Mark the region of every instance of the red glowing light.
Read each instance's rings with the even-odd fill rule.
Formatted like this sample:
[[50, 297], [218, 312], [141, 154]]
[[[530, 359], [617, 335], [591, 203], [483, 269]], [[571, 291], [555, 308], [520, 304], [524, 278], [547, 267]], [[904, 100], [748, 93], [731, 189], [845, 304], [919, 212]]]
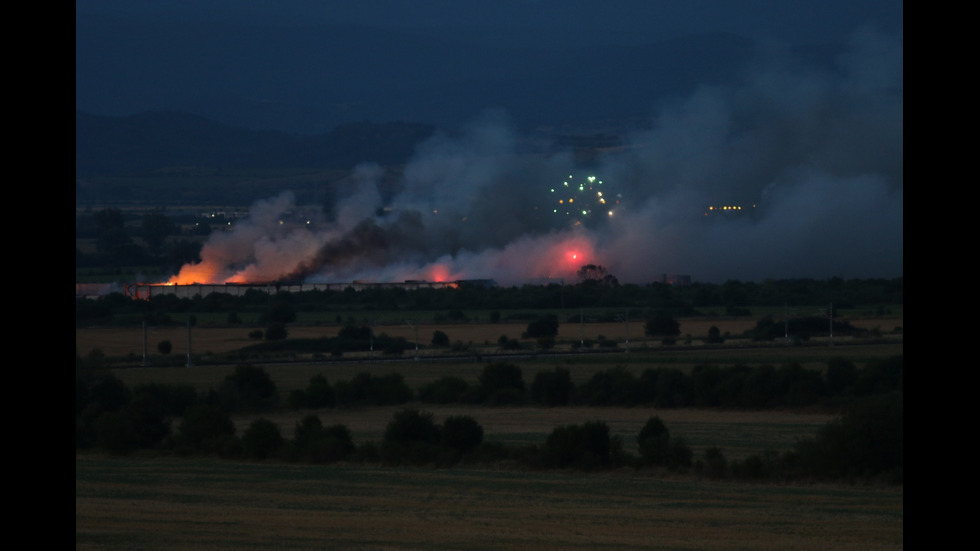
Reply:
[[441, 264], [437, 264], [432, 266], [430, 272], [429, 279], [434, 282], [445, 282], [450, 280], [450, 276], [451, 274], [449, 268], [445, 265]]

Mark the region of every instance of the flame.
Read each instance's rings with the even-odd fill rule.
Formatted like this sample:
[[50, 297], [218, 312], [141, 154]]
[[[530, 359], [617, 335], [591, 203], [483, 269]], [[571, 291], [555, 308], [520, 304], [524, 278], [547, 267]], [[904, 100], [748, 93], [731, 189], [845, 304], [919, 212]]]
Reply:
[[185, 264], [176, 275], [172, 276], [166, 283], [172, 285], [211, 284], [234, 283], [250, 283], [240, 272], [231, 274], [217, 262], [212, 260], [203, 260], [197, 264], [191, 263]]

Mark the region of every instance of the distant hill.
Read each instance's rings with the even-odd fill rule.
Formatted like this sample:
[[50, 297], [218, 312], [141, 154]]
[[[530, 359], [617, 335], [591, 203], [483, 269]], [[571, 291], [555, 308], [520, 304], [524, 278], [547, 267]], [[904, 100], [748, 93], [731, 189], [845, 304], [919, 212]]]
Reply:
[[224, 169], [260, 168], [265, 169], [303, 168], [348, 169], [361, 162], [375, 162], [385, 165], [405, 163], [412, 154], [417, 144], [431, 136], [436, 128], [425, 124], [396, 122], [382, 123], [363, 122], [340, 125], [326, 134], [313, 136], [298, 136], [276, 131], [260, 131], [237, 128], [217, 123], [200, 116], [173, 112], [154, 112], [122, 117], [99, 116], [76, 110], [76, 177], [87, 177], [141, 174], [172, 167], [200, 167]]
[[537, 41], [535, 34], [496, 41], [491, 27], [427, 32], [371, 26], [318, 23], [287, 25], [260, 22], [249, 25], [177, 19], [131, 19], [76, 12], [76, 109], [99, 114], [123, 115], [152, 110], [165, 110], [199, 114], [236, 127], [316, 134], [343, 123], [365, 120], [412, 120], [452, 129], [475, 119], [486, 109], [505, 109], [520, 128], [570, 124], [649, 115], [664, 99], [687, 95], [698, 86], [730, 82], [756, 53], [757, 43], [752, 38], [725, 32], [704, 33], [662, 40], [655, 32], [643, 40], [619, 43], [611, 29], [568, 30], [561, 41]]

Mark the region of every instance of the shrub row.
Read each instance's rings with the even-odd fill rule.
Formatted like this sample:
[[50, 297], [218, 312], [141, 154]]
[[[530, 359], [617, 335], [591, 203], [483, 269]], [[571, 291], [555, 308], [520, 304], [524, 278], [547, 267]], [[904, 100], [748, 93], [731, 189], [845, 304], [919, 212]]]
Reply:
[[621, 366], [595, 373], [587, 382], [575, 384], [568, 369], [560, 367], [537, 373], [529, 386], [525, 384], [519, 367], [507, 363], [487, 364], [476, 386], [456, 376], [446, 376], [425, 385], [418, 390], [418, 400], [424, 403], [518, 404], [527, 403], [548, 406], [580, 405], [601, 406], [652, 406], [660, 408], [698, 407], [747, 408], [800, 407], [858, 398], [901, 390], [903, 385], [903, 356], [869, 361], [863, 369], [844, 359], [831, 359], [825, 371], [805, 369], [796, 364], [779, 367], [735, 365], [730, 367], [707, 365], [696, 366], [689, 374], [670, 368], [653, 368], [645, 370], [638, 376]]
[[[462, 462], [481, 464], [506, 462], [529, 468], [567, 468], [591, 471], [626, 466], [689, 470], [714, 478], [767, 479], [821, 479], [832, 480], [883, 477], [892, 482], [902, 483], [903, 432], [902, 357], [870, 363], [862, 370], [843, 360], [832, 360], [820, 382], [826, 390], [861, 398], [837, 420], [825, 426], [814, 439], [799, 442], [790, 452], [766, 452], [740, 461], [728, 461], [720, 448], [709, 448], [697, 459], [681, 437], [672, 437], [660, 418], [651, 417], [636, 438], [638, 457], [625, 453], [623, 443], [602, 421], [556, 427], [541, 446], [508, 446], [483, 440], [483, 428], [471, 417], [450, 417], [438, 426], [429, 414], [406, 408], [393, 416], [380, 445], [368, 442], [356, 447], [348, 429], [340, 425], [324, 427], [316, 415], [308, 415], [296, 425], [292, 440], [283, 437], [277, 424], [258, 418], [239, 437], [229, 414], [236, 412], [257, 412], [276, 408], [278, 397], [274, 384], [262, 368], [244, 365], [235, 369], [217, 389], [198, 396], [190, 386], [150, 384], [129, 389], [109, 372], [76, 369], [76, 450], [97, 449], [121, 455], [139, 450], [309, 462], [358, 461], [398, 464], [450, 466]], [[514, 403], [529, 393], [537, 402], [554, 406], [569, 396], [591, 396], [593, 404], [636, 404], [637, 390], [652, 373], [681, 381], [679, 372], [651, 370], [637, 379], [621, 368], [599, 373], [578, 390], [562, 368], [540, 374], [527, 391], [518, 367], [508, 364], [489, 364], [473, 388], [464, 381], [444, 378], [420, 391], [420, 397], [458, 397], [489, 404]], [[704, 368], [693, 371], [688, 393], [696, 403], [712, 406], [778, 404], [758, 389], [784, 388], [812, 397], [813, 373], [795, 368], [780, 370], [737, 367], [728, 369]], [[321, 376], [314, 377], [307, 388], [289, 397], [294, 406], [319, 408], [338, 405], [407, 403], [413, 396], [398, 373], [377, 378], [365, 373], [332, 386]], [[174, 419], [180, 419], [176, 432], [171, 428]]]
[[[542, 309], [628, 308], [631, 319], [638, 319], [645, 312], [663, 311], [675, 316], [696, 314], [701, 309], [723, 310], [730, 315], [747, 316], [749, 305], [771, 307], [825, 305], [833, 303], [835, 308], [850, 308], [856, 305], [881, 305], [868, 308], [872, 314], [885, 314], [890, 307], [903, 305], [904, 278], [853, 280], [831, 279], [768, 280], [762, 283], [730, 281], [720, 284], [696, 282], [690, 285], [672, 285], [659, 282], [641, 285], [631, 284], [608, 286], [591, 283], [535, 285], [507, 287], [463, 283], [456, 289], [429, 289], [379, 288], [360, 290], [307, 291], [295, 293], [278, 292], [270, 302], [270, 294], [253, 289], [240, 296], [217, 293], [202, 297], [181, 298], [171, 295], [155, 295], [146, 301], [134, 301], [118, 293], [96, 300], [76, 299], [76, 324], [132, 319], [136, 322], [161, 315], [210, 312], [261, 313], [264, 320], [291, 321], [281, 312], [316, 312], [342, 310], [442, 311], [438, 318], [453, 321], [467, 320], [466, 310], [490, 311], [489, 321], [501, 320], [500, 310], [520, 312]], [[506, 316], [509, 320], [521, 319], [519, 314]]]
[[621, 437], [611, 435], [608, 426], [599, 420], [556, 427], [541, 445], [512, 446], [485, 441], [482, 426], [470, 416], [450, 416], [438, 425], [431, 414], [407, 407], [395, 413], [387, 425], [381, 443], [368, 442], [355, 446], [350, 430], [344, 425], [324, 426], [318, 416], [311, 413], [295, 424], [291, 440], [284, 437], [276, 424], [264, 418], [255, 419], [238, 437], [229, 414], [212, 404], [194, 404], [184, 412], [176, 432], [171, 433], [169, 425], [159, 414], [149, 423], [146, 409], [123, 407], [100, 416], [92, 429], [93, 445], [112, 453], [125, 454], [142, 448], [185, 455], [216, 455], [221, 457], [323, 464], [341, 461], [416, 466], [450, 467], [460, 464], [502, 464], [531, 469], [571, 469], [591, 472], [615, 468], [664, 469], [673, 472], [690, 472], [713, 479], [768, 480], [881, 480], [895, 484], [903, 484], [903, 405], [900, 392], [886, 397], [867, 401], [824, 426], [814, 438], [799, 442], [792, 450], [780, 453], [770, 451], [729, 462], [719, 447], [708, 447], [698, 459], [681, 437], [673, 437], [660, 417], [651, 416], [636, 437], [638, 456], [625, 452]]

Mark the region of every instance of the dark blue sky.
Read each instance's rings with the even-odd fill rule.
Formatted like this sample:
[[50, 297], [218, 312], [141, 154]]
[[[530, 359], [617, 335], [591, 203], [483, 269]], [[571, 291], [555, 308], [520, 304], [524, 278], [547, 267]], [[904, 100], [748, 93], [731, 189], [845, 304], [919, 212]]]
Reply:
[[793, 41], [840, 41], [857, 26], [873, 22], [889, 32], [901, 32], [904, 3], [900, 0], [698, 0], [493, 0], [325, 0], [321, 1], [273, 0], [132, 1], [122, 0], [76, 0], [76, 12], [100, 13], [153, 19], [200, 20], [243, 23], [346, 24], [416, 29], [487, 28], [528, 31], [524, 38], [536, 40], [564, 40], [570, 31], [579, 35], [575, 40], [594, 38], [601, 41], [640, 41], [665, 39], [691, 33], [724, 32], [743, 34], [753, 38]]
[[[533, 124], [644, 116], [663, 98], [687, 94], [699, 84], [729, 79], [755, 49], [775, 45], [817, 55], [832, 55], [858, 27], [873, 26], [890, 35], [902, 37], [902, 1], [718, 0], [671, 1], [649, 0], [500, 0], [492, 1], [412, 0], [305, 1], [287, 0], [131, 1], [123, 0], [76, 1], [76, 107], [96, 114], [123, 115], [150, 110], [183, 110], [235, 125], [317, 134], [347, 120], [409, 120], [456, 126], [490, 108], [505, 108], [521, 123]], [[701, 39], [705, 33], [728, 33], [726, 38]]]
[[[531, 277], [574, 277], [574, 271], [554, 272], [572, 246], [625, 282], [650, 282], [665, 274], [688, 274], [701, 281], [802, 277], [894, 277], [903, 275], [904, 111], [903, 2], [883, 0], [758, 0], [622, 1], [550, 0], [169, 1], [96, 0], [76, 3], [76, 108], [97, 114], [119, 116], [150, 110], [185, 111], [237, 126], [316, 134], [346, 121], [410, 121], [456, 129], [422, 145], [404, 169], [397, 196], [382, 197], [380, 167], [361, 166], [342, 185], [342, 195], [326, 231], [283, 235], [277, 226], [260, 226], [293, 206], [287, 193], [253, 209], [260, 216], [239, 235], [221, 233], [225, 244], [241, 240], [235, 265], [268, 278], [310, 259], [287, 255], [350, 237], [366, 221], [404, 239], [419, 239], [409, 247], [323, 265], [312, 278], [327, 281], [425, 279], [437, 268], [459, 278], [492, 278], [514, 284]], [[618, 210], [594, 224], [564, 226], [549, 190], [585, 169], [602, 179]], [[582, 167], [568, 151], [527, 157], [528, 136], [603, 129], [616, 129], [623, 146]], [[734, 217], [704, 216], [711, 205], [742, 205], [748, 214]], [[415, 218], [375, 218], [382, 211], [416, 214]]]

